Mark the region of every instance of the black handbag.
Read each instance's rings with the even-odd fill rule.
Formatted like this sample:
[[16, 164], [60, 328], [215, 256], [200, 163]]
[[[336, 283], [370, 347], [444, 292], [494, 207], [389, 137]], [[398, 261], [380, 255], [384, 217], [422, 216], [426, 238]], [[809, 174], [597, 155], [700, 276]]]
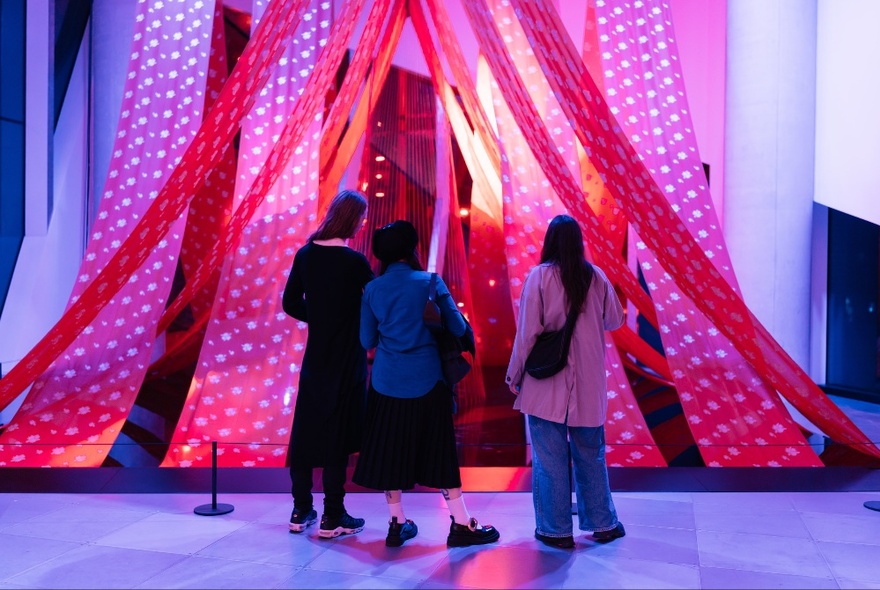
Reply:
[[465, 334], [460, 337], [455, 336], [443, 324], [440, 309], [435, 300], [436, 296], [436, 284], [437, 274], [432, 272], [428, 297], [423, 314], [424, 322], [437, 341], [444, 380], [451, 388], [463, 379], [471, 370], [471, 364], [463, 355], [464, 351], [474, 352], [471, 344], [473, 341], [473, 331], [466, 318], [462, 315], [466, 328]]
[[[577, 310], [571, 309], [567, 315], [565, 324], [561, 330], [546, 331], [538, 335], [537, 339], [524, 364], [525, 371], [535, 379], [546, 379], [560, 372], [566, 365], [571, 339], [577, 318]], [[593, 274], [591, 265], [588, 265], [588, 290], [591, 283]]]
[[572, 335], [577, 315], [576, 311], [570, 311], [562, 330], [548, 331], [539, 334], [532, 349], [525, 362], [525, 371], [535, 379], [546, 379], [560, 372], [566, 365]]

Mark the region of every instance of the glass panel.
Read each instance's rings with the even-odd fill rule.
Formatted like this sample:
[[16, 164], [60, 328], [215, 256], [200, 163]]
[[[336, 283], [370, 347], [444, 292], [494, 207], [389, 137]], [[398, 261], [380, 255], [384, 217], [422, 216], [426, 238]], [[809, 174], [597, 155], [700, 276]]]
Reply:
[[829, 210], [828, 343], [827, 385], [839, 394], [880, 402], [880, 320], [877, 308], [880, 297], [880, 282], [878, 270], [880, 263], [880, 227], [871, 223], [835, 210]]

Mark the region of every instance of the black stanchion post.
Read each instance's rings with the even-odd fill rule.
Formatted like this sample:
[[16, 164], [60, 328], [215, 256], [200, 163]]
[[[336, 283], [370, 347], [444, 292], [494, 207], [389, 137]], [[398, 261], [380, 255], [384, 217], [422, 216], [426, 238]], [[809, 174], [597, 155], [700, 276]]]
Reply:
[[231, 512], [235, 509], [231, 504], [217, 504], [217, 442], [212, 440], [212, 503], [198, 506], [194, 509], [195, 514], [209, 516], [226, 514]]

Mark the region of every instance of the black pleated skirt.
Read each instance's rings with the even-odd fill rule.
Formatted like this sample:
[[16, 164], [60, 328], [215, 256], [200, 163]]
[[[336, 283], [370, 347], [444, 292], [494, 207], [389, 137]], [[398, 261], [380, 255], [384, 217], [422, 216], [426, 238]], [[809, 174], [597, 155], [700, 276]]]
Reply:
[[451, 489], [461, 487], [461, 482], [452, 411], [452, 395], [446, 383], [439, 382], [429, 393], [417, 398], [397, 398], [381, 394], [371, 386], [368, 393], [364, 439], [352, 481], [361, 486], [378, 490], [409, 490], [418, 485], [440, 489]]

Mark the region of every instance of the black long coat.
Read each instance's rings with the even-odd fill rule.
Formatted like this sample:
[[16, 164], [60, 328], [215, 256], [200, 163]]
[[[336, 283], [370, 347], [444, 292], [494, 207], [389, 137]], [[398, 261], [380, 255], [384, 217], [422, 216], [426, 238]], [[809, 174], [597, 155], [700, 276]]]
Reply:
[[289, 461], [293, 468], [322, 467], [328, 465], [346, 465], [349, 454], [359, 451], [363, 429], [367, 374], [366, 352], [359, 341], [360, 304], [364, 287], [374, 276], [367, 259], [358, 252], [344, 246], [326, 246], [308, 243], [296, 253], [282, 298], [283, 309], [289, 315], [308, 324], [308, 336], [301, 369], [290, 444]]

